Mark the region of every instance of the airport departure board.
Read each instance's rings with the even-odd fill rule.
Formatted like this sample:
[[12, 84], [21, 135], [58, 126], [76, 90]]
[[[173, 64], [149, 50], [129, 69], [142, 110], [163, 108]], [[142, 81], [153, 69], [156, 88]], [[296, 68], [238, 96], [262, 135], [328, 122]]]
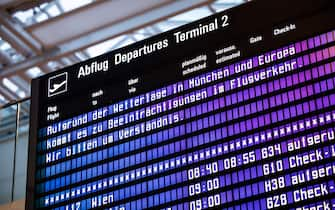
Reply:
[[103, 209], [108, 210], [191, 210], [214, 209], [237, 210], [294, 209], [298, 210], [335, 209], [335, 49], [335, 4], [333, 0], [256, 0], [126, 47], [46, 75], [32, 81], [31, 116], [26, 209], [44, 210], [48, 209], [63, 210]]

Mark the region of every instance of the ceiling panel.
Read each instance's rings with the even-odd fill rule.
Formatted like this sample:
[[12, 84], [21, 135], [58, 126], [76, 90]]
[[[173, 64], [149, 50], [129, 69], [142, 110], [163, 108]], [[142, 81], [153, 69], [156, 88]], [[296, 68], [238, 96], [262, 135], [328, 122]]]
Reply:
[[14, 4], [21, 1], [17, 0], [0, 0], [0, 4], [1, 6], [5, 5]]
[[60, 44], [64, 43], [77, 37], [81, 36], [126, 19], [143, 13], [151, 9], [162, 6], [175, 0], [143, 0], [139, 1], [129, 0], [115, 0], [111, 1], [99, 1], [65, 14], [32, 26], [27, 28], [30, 33], [47, 48], [51, 48]]

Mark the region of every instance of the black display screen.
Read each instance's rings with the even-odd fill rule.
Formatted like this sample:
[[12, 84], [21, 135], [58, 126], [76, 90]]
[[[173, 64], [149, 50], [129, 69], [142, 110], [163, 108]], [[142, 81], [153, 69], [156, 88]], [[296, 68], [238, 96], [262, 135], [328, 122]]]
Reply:
[[32, 93], [27, 196], [26, 209], [51, 209], [62, 210], [95, 209], [123, 210], [136, 209], [192, 210], [213, 209], [239, 210], [246, 209], [335, 209], [335, 160], [334, 132], [335, 126], [335, 4], [333, 0], [305, 1], [270, 1], [260, 0], [245, 4], [126, 47], [33, 80]]

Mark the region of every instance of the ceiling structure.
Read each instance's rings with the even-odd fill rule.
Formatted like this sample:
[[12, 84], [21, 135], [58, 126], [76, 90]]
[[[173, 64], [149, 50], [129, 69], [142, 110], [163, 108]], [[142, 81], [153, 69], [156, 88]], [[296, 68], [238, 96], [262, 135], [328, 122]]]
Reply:
[[[29, 100], [17, 104], [7, 105], [30, 98], [30, 83], [31, 79], [39, 76], [74, 64], [158, 34], [242, 3], [246, 0], [110, 0], [0, 0], [0, 144], [5, 145], [9, 144], [22, 145], [23, 140], [28, 142], [29, 120]], [[25, 152], [27, 147], [23, 147], [23, 151], [17, 150], [15, 145], [13, 151], [6, 151], [13, 155], [17, 151]], [[14, 176], [18, 181], [26, 178]], [[12, 195], [11, 200], [14, 200], [13, 191], [7, 193]], [[21, 167], [24, 173], [26, 168]], [[5, 201], [0, 198], [0, 203]], [[17, 167], [13, 167], [14, 172]]]
[[30, 80], [36, 77], [99, 55], [104, 53], [133, 43], [212, 14], [240, 4], [248, 0], [143, 0], [139, 1], [129, 0], [0, 0], [0, 107], [13, 102], [21, 100], [30, 96]]

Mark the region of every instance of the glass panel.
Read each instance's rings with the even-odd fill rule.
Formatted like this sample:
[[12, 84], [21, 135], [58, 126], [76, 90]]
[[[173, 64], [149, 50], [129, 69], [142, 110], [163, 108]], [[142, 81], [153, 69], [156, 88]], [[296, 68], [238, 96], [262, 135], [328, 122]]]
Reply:
[[14, 146], [16, 131], [16, 115], [17, 106], [16, 104], [0, 110], [0, 156], [1, 154], [0, 163], [0, 204], [7, 203], [11, 201], [12, 191], [13, 163], [14, 155]]
[[30, 101], [28, 100], [23, 102], [19, 104], [19, 113], [18, 130], [16, 148], [15, 172], [14, 189], [14, 200], [17, 200], [25, 198], [26, 184], [27, 163], [28, 153], [29, 131], [29, 113]]

